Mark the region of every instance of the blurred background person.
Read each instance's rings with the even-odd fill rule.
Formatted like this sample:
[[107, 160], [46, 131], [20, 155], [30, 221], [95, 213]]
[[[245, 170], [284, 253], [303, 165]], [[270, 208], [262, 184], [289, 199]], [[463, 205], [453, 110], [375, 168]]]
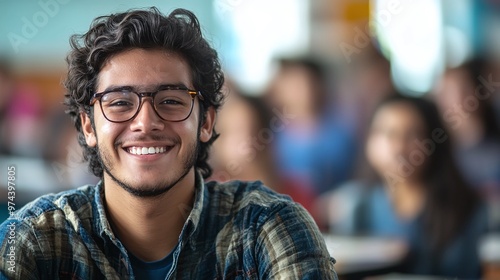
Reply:
[[44, 135], [43, 126], [43, 106], [40, 99], [40, 95], [35, 87], [24, 84], [15, 86], [3, 120], [5, 123], [5, 131], [8, 131], [4, 135], [5, 147], [10, 154], [28, 157], [40, 157], [42, 154], [42, 143], [39, 136]]
[[491, 78], [484, 70], [485, 65], [482, 60], [474, 60], [457, 67], [447, 69], [437, 86], [434, 96], [439, 106], [446, 125], [453, 139], [455, 153], [461, 170], [471, 185], [485, 197], [500, 197], [500, 127], [496, 118], [493, 103], [497, 91], [492, 91], [489, 85], [483, 86], [483, 82]]
[[42, 111], [40, 101], [40, 97], [37, 93], [35, 88], [18, 83], [9, 62], [5, 59], [1, 59], [0, 64], [0, 117], [1, 146], [0, 150], [2, 154], [12, 154], [28, 156], [40, 155], [40, 145], [35, 139], [40, 136], [41, 132], [40, 127], [40, 118]]
[[[338, 87], [338, 96], [336, 99], [338, 104], [334, 108], [342, 118], [342, 122], [356, 129], [356, 133], [357, 139], [365, 139], [370, 121], [371, 115], [376, 105], [389, 94], [395, 90], [391, 74], [390, 61], [381, 54], [375, 47], [370, 45], [366, 47], [365, 53], [354, 58], [352, 62], [347, 66], [343, 66], [344, 71], [337, 70], [342, 76], [337, 79]], [[362, 154], [358, 152], [358, 157]]]
[[293, 185], [298, 186], [290, 192], [295, 199], [304, 201], [306, 207], [311, 201], [305, 202], [303, 198], [313, 198], [327, 191], [332, 187], [350, 177], [355, 159], [356, 142], [352, 128], [341, 121], [332, 109], [332, 100], [324, 67], [314, 60], [309, 58], [292, 58], [278, 60], [278, 70], [264, 97], [272, 111], [280, 115], [283, 119], [279, 126], [274, 126], [275, 139], [272, 143], [278, 175], [283, 182], [283, 186]]
[[281, 191], [275, 169], [275, 163], [272, 156], [270, 143], [273, 139], [273, 132], [269, 129], [269, 125], [271, 118], [271, 113], [260, 98], [246, 93], [242, 93], [233, 86], [226, 82], [227, 96], [224, 105], [217, 116], [215, 129], [220, 135], [214, 143], [212, 147], [212, 156], [210, 159], [210, 163], [214, 170], [213, 175], [211, 179], [219, 181], [236, 180], [254, 181], [261, 180], [265, 185], [278, 191]]
[[473, 279], [480, 278], [481, 269], [478, 251], [480, 238], [491, 229], [487, 214], [487, 208], [481, 201], [478, 195], [465, 182], [455, 164], [451, 148], [451, 140], [447, 133], [436, 106], [427, 100], [399, 95], [391, 95], [383, 100], [377, 107], [372, 119], [365, 148], [367, 161], [373, 170], [373, 176], [366, 176], [357, 181], [353, 181], [322, 197], [318, 205], [322, 209], [327, 209], [325, 218], [332, 232], [351, 235], [364, 235], [380, 237], [400, 238], [406, 241], [409, 249], [406, 258], [396, 270], [404, 273]]

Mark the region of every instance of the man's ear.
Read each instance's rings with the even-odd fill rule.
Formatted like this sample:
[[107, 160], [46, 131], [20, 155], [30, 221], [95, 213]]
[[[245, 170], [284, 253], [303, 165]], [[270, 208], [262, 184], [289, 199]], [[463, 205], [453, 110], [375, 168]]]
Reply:
[[84, 134], [86, 141], [87, 145], [90, 147], [94, 147], [97, 145], [97, 141], [94, 129], [93, 130], [92, 124], [90, 118], [85, 112], [81, 112], [80, 115], [80, 119], [82, 127], [82, 130]]
[[215, 124], [216, 112], [214, 108], [215, 107], [210, 106], [206, 112], [205, 119], [205, 120], [203, 124], [200, 129], [200, 141], [205, 143], [209, 141], [212, 136], [213, 128]]

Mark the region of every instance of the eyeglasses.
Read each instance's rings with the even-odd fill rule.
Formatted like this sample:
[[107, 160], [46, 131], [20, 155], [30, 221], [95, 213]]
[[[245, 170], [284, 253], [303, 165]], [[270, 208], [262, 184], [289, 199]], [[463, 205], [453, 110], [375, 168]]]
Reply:
[[154, 110], [159, 117], [165, 121], [178, 122], [186, 120], [190, 115], [193, 109], [195, 97], [198, 96], [200, 100], [204, 100], [201, 92], [178, 86], [164, 86], [153, 92], [135, 92], [132, 88], [128, 87], [113, 89], [94, 94], [90, 102], [90, 106], [93, 106], [98, 99], [104, 116], [108, 121], [116, 123], [126, 122], [136, 117], [142, 106], [142, 97], [151, 97]]

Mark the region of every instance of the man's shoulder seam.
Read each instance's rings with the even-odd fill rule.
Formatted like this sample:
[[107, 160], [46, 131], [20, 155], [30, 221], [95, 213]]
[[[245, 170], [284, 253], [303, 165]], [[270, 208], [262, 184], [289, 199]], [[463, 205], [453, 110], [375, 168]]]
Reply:
[[64, 206], [66, 205], [68, 198], [75, 201], [75, 198], [87, 200], [84, 202], [90, 203], [90, 201], [85, 193], [90, 191], [92, 191], [88, 189], [93, 187], [88, 185], [76, 189], [64, 191], [54, 194], [55, 193], [48, 194], [41, 196], [29, 203], [24, 206], [17, 212], [13, 215], [13, 218], [22, 221], [26, 222], [32, 225], [37, 222], [36, 220], [45, 215], [58, 211], [64, 212]]

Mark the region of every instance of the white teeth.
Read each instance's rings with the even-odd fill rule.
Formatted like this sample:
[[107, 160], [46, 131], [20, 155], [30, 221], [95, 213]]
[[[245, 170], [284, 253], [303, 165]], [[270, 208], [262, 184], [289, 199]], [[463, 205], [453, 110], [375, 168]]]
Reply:
[[129, 149], [128, 147], [128, 152], [132, 154], [141, 155], [153, 154], [158, 153], [163, 153], [167, 150], [166, 147], [130, 147]]

